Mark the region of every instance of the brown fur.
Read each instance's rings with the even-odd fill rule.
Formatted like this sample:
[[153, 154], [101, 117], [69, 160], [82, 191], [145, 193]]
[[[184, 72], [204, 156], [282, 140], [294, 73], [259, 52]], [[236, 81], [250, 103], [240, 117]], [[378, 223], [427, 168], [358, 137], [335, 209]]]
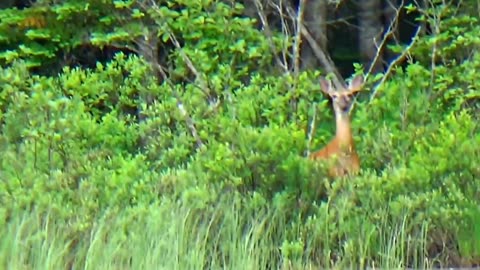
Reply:
[[349, 115], [352, 103], [352, 95], [361, 89], [363, 82], [363, 76], [356, 76], [352, 81], [349, 86], [343, 89], [334, 89], [330, 82], [323, 78], [321, 78], [321, 83], [322, 91], [327, 94], [332, 98], [333, 106], [335, 112], [336, 126], [336, 135], [325, 147], [311, 154], [309, 159], [318, 160], [327, 160], [332, 162], [329, 166], [329, 176], [334, 178], [349, 175], [357, 174], [360, 169], [360, 160], [355, 148], [354, 142], [351, 129], [351, 123]]

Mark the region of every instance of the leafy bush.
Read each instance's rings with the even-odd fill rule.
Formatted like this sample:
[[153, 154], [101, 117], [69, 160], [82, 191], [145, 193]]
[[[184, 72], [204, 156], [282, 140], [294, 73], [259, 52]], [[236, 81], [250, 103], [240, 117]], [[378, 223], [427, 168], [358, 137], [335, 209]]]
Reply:
[[[186, 1], [182, 5], [145, 11], [116, 1], [115, 11], [126, 9], [134, 15], [128, 29], [141, 25], [140, 18], [157, 22], [159, 30], [153, 33], [169, 42], [181, 36], [182, 48], [171, 47], [169, 80], [158, 82], [153, 67], [141, 57], [117, 53], [113, 60], [90, 69], [66, 68], [56, 76], [33, 75], [27, 67], [32, 63], [12, 60], [29, 57], [28, 53], [11, 59], [13, 64], [0, 70], [0, 129], [0, 192], [2, 236], [9, 243], [22, 240], [6, 236], [17, 235], [30, 241], [26, 248], [12, 251], [22, 263], [31, 264], [49, 250], [38, 248], [45, 244], [60, 250], [47, 233], [51, 228], [62, 244], [61, 265], [99, 262], [103, 246], [115, 250], [105, 263], [120, 262], [120, 268], [149, 262], [138, 260], [144, 253], [131, 251], [138, 245], [156, 263], [155, 256], [164, 253], [175, 257], [168, 265], [199, 268], [242, 265], [242, 259], [265, 268], [348, 267], [362, 266], [417, 267], [447, 264], [474, 264], [479, 258], [479, 226], [480, 170], [476, 163], [480, 154], [478, 114], [478, 81], [474, 72], [480, 63], [477, 53], [458, 62], [438, 62], [434, 68], [423, 58], [396, 70], [396, 74], [383, 85], [373, 100], [365, 100], [366, 92], [361, 93], [352, 118], [356, 143], [362, 162], [362, 172], [357, 176], [333, 181], [325, 177], [323, 165], [306, 160], [304, 153], [327, 143], [334, 129], [331, 110], [318, 90], [318, 71], [279, 75], [267, 67], [274, 56], [267, 38], [254, 28], [252, 20], [238, 17], [241, 7], [207, 2], [200, 5]], [[113, 27], [114, 16], [103, 19], [94, 36], [96, 44], [103, 45], [119, 40], [128, 43], [132, 37], [127, 30]], [[67, 1], [52, 11], [62, 19], [69, 20], [81, 14], [79, 7]], [[306, 129], [312, 119], [314, 106], [319, 124], [313, 142], [308, 142]], [[419, 56], [430, 46], [427, 37], [412, 54]], [[194, 59], [198, 74], [193, 74], [186, 58]], [[38, 226], [39, 237], [34, 230], [23, 232], [22, 226]], [[440, 47], [442, 52], [453, 53], [455, 48]], [[272, 40], [279, 43], [281, 35], [274, 34]], [[6, 22], [2, 21], [0, 31], [7, 31]], [[36, 55], [29, 60], [44, 59], [45, 55]], [[188, 26], [196, 30], [186, 33], [182, 30]], [[225, 19], [227, 32], [219, 26]], [[71, 11], [75, 16], [62, 16]], [[187, 258], [180, 264], [178, 257]]]

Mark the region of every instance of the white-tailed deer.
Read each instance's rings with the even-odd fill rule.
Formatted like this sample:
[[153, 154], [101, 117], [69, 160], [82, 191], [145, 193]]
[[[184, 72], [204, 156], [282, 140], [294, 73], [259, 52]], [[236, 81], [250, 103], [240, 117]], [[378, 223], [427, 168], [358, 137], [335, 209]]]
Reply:
[[333, 87], [331, 82], [322, 77], [320, 80], [322, 91], [331, 97], [335, 114], [336, 124], [336, 133], [334, 138], [322, 149], [311, 154], [310, 159], [316, 160], [318, 159], [332, 161], [328, 172], [330, 177], [341, 177], [346, 175], [350, 175], [358, 173], [360, 166], [360, 160], [356, 151], [352, 134], [350, 117], [349, 115], [352, 104], [352, 95], [360, 90], [364, 81], [363, 76], [359, 75], [352, 80], [348, 86], [341, 89], [337, 89]]

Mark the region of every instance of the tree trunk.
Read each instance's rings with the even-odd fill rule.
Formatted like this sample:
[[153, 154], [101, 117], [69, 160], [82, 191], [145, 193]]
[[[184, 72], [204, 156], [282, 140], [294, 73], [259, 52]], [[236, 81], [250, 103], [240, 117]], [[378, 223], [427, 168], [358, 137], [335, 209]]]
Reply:
[[[327, 0], [310, 0], [305, 2], [304, 21], [307, 28], [319, 46], [323, 51], [326, 55], [327, 43], [327, 23], [326, 25], [327, 17]], [[319, 60], [316, 58], [312, 48], [307, 42], [303, 42], [301, 46], [301, 69], [311, 69], [318, 68], [320, 65]]]
[[380, 0], [365, 0], [360, 2], [359, 13], [359, 47], [362, 63], [366, 69], [369, 69], [371, 65], [373, 65], [372, 72], [374, 73], [381, 72], [383, 68], [383, 61], [382, 52], [378, 52], [380, 55], [375, 63], [373, 62], [377, 53], [377, 46], [381, 41], [383, 30], [381, 19], [382, 12]]

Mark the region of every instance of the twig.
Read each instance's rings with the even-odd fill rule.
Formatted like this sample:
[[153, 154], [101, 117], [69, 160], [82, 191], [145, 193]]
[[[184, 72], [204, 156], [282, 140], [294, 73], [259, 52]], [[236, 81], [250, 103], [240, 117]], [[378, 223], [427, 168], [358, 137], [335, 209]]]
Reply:
[[[290, 20], [294, 20], [291, 18], [295, 18], [295, 16], [291, 16], [289, 17], [285, 16], [283, 12], [284, 8], [284, 4], [285, 0], [281, 0], [277, 1], [279, 4], [274, 3], [274, 1], [270, 1], [269, 4], [275, 8], [277, 10], [278, 14], [277, 18], [280, 18], [281, 26], [282, 33], [284, 37], [291, 37], [292, 35], [289, 31], [289, 24], [287, 23], [285, 18], [289, 18]], [[289, 51], [288, 39], [283, 39], [282, 58], [286, 68], [285, 73], [288, 74], [290, 73], [288, 65], [290, 59], [289, 56], [290, 56]]]
[[169, 79], [162, 66], [157, 62], [158, 63], [152, 63], [152, 64], [162, 77], [163, 80], [171, 87], [173, 96], [176, 100], [177, 107], [179, 110], [192, 136], [195, 140], [196, 142], [197, 148], [200, 148], [204, 146], [203, 142], [199, 136], [193, 120], [190, 116], [188, 112], [185, 108], [183, 104], [184, 104], [178, 92], [176, 91], [175, 86], [171, 80]]
[[294, 39], [293, 51], [294, 71], [294, 76], [297, 80], [299, 72], [300, 52], [301, 37], [302, 37], [300, 28], [301, 29], [303, 25], [304, 17], [305, 0], [300, 0], [296, 17], [296, 31]]
[[387, 70], [380, 81], [372, 90], [372, 92], [370, 96], [370, 100], [369, 102], [371, 103], [375, 97], [378, 90], [384, 83], [388, 77], [391, 73], [394, 67], [404, 59], [409, 53], [412, 48], [416, 42], [421, 30], [421, 26], [419, 26], [416, 31], [415, 35], [413, 37], [411, 42], [403, 51], [399, 56], [393, 60], [392, 61], [388, 67]]
[[185, 62], [187, 66], [190, 70], [195, 76], [199, 82], [201, 87], [202, 92], [208, 97], [210, 96], [210, 90], [207, 83], [203, 78], [201, 74], [200, 74], [191, 60], [186, 54], [178, 41], [176, 37], [170, 29], [168, 29], [169, 33], [168, 34], [170, 39], [174, 45], [177, 50], [179, 51], [180, 55]]
[[[435, 77], [436, 77], [436, 58], [438, 42], [438, 39], [435, 39], [432, 46], [431, 68], [429, 94], [431, 94], [433, 90]], [[434, 36], [438, 36], [440, 33], [439, 25], [437, 20], [437, 23], [432, 27], [433, 33]]]
[[177, 108], [178, 108], [183, 118], [188, 129], [189, 129], [192, 136], [195, 139], [197, 148], [200, 148], [204, 146], [204, 144], [199, 136], [193, 120], [188, 112], [185, 108], [184, 104], [181, 98], [179, 93], [175, 90], [175, 84], [171, 81], [161, 65], [158, 61], [158, 57], [154, 57], [155, 53], [152, 53], [155, 49], [152, 44], [150, 44], [148, 35], [145, 35], [143, 39], [136, 42], [140, 50], [136, 50], [138, 54], [142, 55], [145, 60], [158, 72], [164, 81], [171, 87], [173, 95], [176, 101]]
[[389, 38], [393, 35], [394, 35], [396, 29], [394, 29], [396, 26], [400, 15], [401, 9], [402, 9], [404, 5], [404, 1], [402, 0], [400, 6], [396, 10], [395, 18], [390, 22], [389, 26], [380, 43], [377, 47], [377, 51], [375, 56], [371, 64], [370, 65], [369, 69], [365, 75], [365, 81], [367, 80], [372, 71], [380, 57], [384, 48], [386, 45]]
[[293, 48], [293, 87], [291, 87], [291, 97], [290, 102], [291, 110], [293, 114], [297, 112], [298, 101], [296, 97], [296, 91], [298, 87], [299, 82], [298, 82], [300, 70], [300, 47], [302, 40], [301, 30], [304, 20], [304, 16], [305, 0], [300, 0], [297, 11], [296, 17], [295, 32]]
[[315, 101], [313, 104], [313, 114], [312, 118], [310, 122], [309, 128], [307, 136], [307, 143], [306, 156], [308, 156], [310, 155], [310, 151], [313, 138], [316, 126], [315, 127], [317, 115], [317, 104]]
[[273, 52], [276, 63], [283, 69], [285, 73], [288, 73], [288, 68], [286, 64], [286, 62], [282, 62], [277, 54], [277, 49], [273, 40], [273, 35], [271, 30], [267, 19], [264, 12], [263, 5], [258, 1], [260, 0], [255, 0], [254, 3], [256, 7], [257, 11], [257, 13], [262, 23], [264, 31], [268, 41], [270, 48]]
[[[167, 22], [166, 21], [163, 25], [168, 33], [169, 39], [170, 39], [189, 69], [196, 77], [200, 84], [200, 89], [204, 94], [205, 96], [210, 97], [210, 90], [207, 82], [203, 78], [189, 57], [188, 57], [183, 48], [180, 44], [177, 39]], [[151, 1], [152, 7], [148, 8], [143, 5], [146, 10], [149, 9], [154, 10], [158, 12], [161, 18], [165, 18], [160, 9], [155, 1]]]
[[342, 89], [345, 83], [343, 78], [336, 68], [333, 62], [330, 57], [326, 54], [324, 52], [320, 47], [304, 25], [301, 28], [301, 32], [303, 36], [304, 36], [311, 47], [315, 55], [323, 65], [327, 73], [332, 73], [335, 75], [333, 79], [334, 86], [338, 89]]

